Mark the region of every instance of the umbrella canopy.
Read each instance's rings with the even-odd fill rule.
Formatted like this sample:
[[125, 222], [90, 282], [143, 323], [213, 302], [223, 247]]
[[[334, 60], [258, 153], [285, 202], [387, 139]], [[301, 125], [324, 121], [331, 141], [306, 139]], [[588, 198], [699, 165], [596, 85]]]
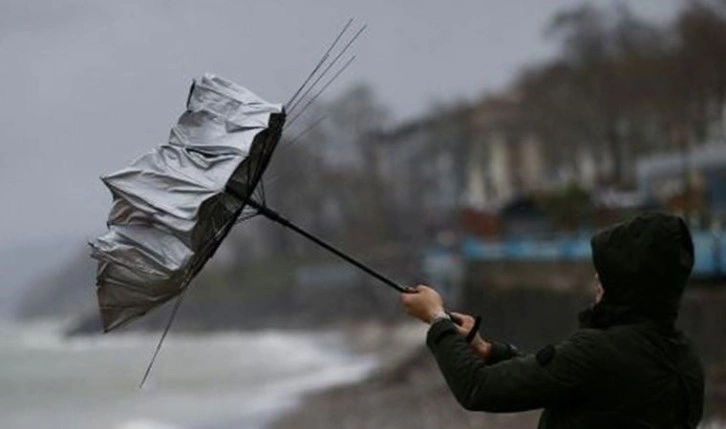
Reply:
[[113, 196], [107, 233], [91, 242], [92, 256], [98, 260], [97, 293], [104, 330], [109, 331], [144, 314], [181, 293], [213, 254], [244, 209], [261, 178], [281, 135], [285, 114], [281, 105], [268, 103], [241, 86], [212, 74], [206, 74], [192, 83], [186, 110], [172, 129], [167, 143], [140, 157], [126, 168], [101, 178]]

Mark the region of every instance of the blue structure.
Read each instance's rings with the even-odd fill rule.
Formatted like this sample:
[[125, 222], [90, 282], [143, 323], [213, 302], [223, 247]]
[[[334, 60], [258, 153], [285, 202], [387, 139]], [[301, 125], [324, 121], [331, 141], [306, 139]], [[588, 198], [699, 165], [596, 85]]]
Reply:
[[653, 155], [639, 159], [636, 166], [636, 172], [639, 192], [645, 201], [655, 201], [674, 196], [685, 191], [684, 177], [688, 175], [704, 193], [708, 211], [713, 219], [726, 220], [726, 142], [720, 141], [698, 146], [685, 151]]
[[[491, 261], [500, 261], [511, 260], [551, 262], [566, 261], [589, 261], [591, 257], [590, 240], [591, 234], [567, 235], [563, 234], [544, 238], [519, 238], [493, 242], [482, 241], [471, 237], [464, 240], [462, 244], [462, 256], [468, 260]], [[726, 275], [726, 236], [705, 231], [694, 231], [693, 236], [696, 258], [693, 272], [693, 276], [699, 278], [717, 278]]]

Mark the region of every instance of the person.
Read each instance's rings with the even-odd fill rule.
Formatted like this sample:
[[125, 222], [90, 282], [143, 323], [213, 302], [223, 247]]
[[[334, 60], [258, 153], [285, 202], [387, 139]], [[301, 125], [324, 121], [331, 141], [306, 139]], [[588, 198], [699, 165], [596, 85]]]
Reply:
[[470, 332], [475, 320], [467, 314], [453, 313], [454, 322], [445, 310], [441, 296], [433, 289], [423, 285], [416, 287], [414, 293], [401, 294], [402, 305], [408, 314], [430, 324], [426, 341], [450, 389], [460, 404], [467, 410], [508, 413], [543, 408], [538, 429], [577, 428], [597, 429], [658, 428], [696, 428], [703, 414], [704, 376], [702, 365], [689, 339], [675, 327], [680, 301], [694, 262], [694, 249], [690, 233], [682, 218], [667, 214], [651, 213], [641, 215], [600, 232], [591, 239], [592, 256], [598, 282], [594, 304], [580, 314], [580, 329], [559, 344], [546, 346], [534, 354], [523, 355], [510, 345], [484, 339], [476, 332]]

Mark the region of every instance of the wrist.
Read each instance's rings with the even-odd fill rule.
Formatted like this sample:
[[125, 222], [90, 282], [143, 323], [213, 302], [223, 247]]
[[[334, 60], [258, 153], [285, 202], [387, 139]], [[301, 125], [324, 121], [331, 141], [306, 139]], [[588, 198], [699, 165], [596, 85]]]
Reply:
[[429, 316], [425, 321], [427, 323], [431, 325], [432, 324], [442, 319], [451, 320], [450, 316], [442, 309], [444, 308], [439, 308], [432, 312]]

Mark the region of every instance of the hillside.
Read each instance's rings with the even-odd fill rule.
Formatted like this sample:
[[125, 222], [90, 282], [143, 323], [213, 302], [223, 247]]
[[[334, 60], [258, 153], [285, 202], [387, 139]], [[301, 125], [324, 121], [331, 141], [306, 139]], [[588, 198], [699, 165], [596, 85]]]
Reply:
[[[174, 330], [194, 331], [287, 328], [296, 329], [329, 326], [349, 321], [372, 320], [389, 320], [401, 317], [397, 308], [398, 302], [393, 293], [356, 272], [320, 285], [302, 274], [310, 274], [307, 268], [319, 266], [328, 267], [339, 263], [326, 255], [322, 256], [280, 257], [233, 264], [212, 260], [192, 283], [174, 323]], [[77, 256], [61, 268], [43, 276], [32, 284], [24, 295], [17, 313], [22, 319], [45, 318], [73, 319], [69, 334], [100, 333], [101, 327], [95, 299], [95, 263], [86, 252], [78, 252]], [[120, 330], [161, 330], [166, 324], [172, 301]]]
[[73, 250], [75, 255], [65, 264], [41, 275], [26, 287], [15, 313], [20, 319], [47, 318], [66, 318], [89, 311], [95, 306], [95, 263], [87, 255], [85, 251]]

